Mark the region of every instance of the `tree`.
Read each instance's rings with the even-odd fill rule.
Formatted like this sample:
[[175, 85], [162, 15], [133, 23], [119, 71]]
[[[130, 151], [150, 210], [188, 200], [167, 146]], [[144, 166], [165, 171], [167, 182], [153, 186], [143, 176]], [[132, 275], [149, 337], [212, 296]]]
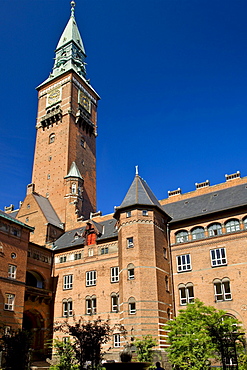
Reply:
[[73, 345], [75, 352], [76, 358], [79, 364], [79, 369], [82, 370], [88, 361], [91, 363], [91, 369], [93, 370], [97, 368], [101, 362], [102, 358], [102, 344], [106, 343], [110, 338], [110, 334], [111, 330], [108, 321], [103, 322], [99, 317], [97, 320], [91, 321], [86, 321], [80, 320], [72, 325], [67, 322], [57, 325], [55, 330], [58, 330], [70, 334], [73, 338], [74, 342]]
[[59, 362], [57, 365], [50, 366], [50, 370], [75, 370], [79, 369], [75, 355], [75, 351], [73, 345], [70, 340], [64, 343], [64, 342], [57, 339], [54, 339], [53, 343], [53, 347], [54, 347], [56, 351], [56, 355], [58, 356]]
[[168, 332], [168, 341], [170, 345], [168, 352], [169, 359], [176, 369], [204, 370], [209, 369], [211, 364], [210, 359], [220, 359], [222, 356], [222, 347], [225, 340], [228, 335], [234, 332], [235, 337], [240, 343], [243, 339], [243, 333], [240, 333], [240, 322], [234, 317], [227, 315], [226, 311], [221, 310], [217, 310], [213, 307], [204, 305], [201, 301], [195, 299], [195, 302], [188, 305], [185, 310], [180, 310], [179, 314], [174, 320], [169, 322], [165, 327]]
[[147, 335], [142, 337], [142, 339], [138, 338], [133, 342], [133, 343], [137, 350], [136, 349], [137, 357], [138, 361], [143, 362], [151, 362], [153, 357], [153, 353], [152, 348], [156, 346], [157, 344], [156, 340], [153, 339], [151, 335]]
[[2, 346], [4, 350], [4, 357], [5, 363], [4, 368], [7, 370], [30, 370], [31, 351], [31, 347], [33, 338], [31, 333], [28, 331], [22, 330], [13, 331], [7, 335], [3, 335], [1, 339], [2, 343]]

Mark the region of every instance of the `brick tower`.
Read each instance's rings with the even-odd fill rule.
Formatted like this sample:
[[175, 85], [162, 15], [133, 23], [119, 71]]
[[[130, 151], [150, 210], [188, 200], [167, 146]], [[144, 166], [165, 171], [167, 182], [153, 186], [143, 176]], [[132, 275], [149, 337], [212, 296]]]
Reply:
[[96, 147], [97, 125], [97, 103], [99, 97], [86, 78], [85, 61], [86, 56], [84, 46], [75, 19], [74, 12], [75, 2], [71, 1], [71, 16], [61, 36], [57, 46], [53, 70], [48, 79], [38, 86], [38, 96], [37, 133], [32, 179], [33, 191], [44, 197], [48, 198], [57, 215], [67, 230], [76, 227], [77, 221], [89, 218], [90, 212], [95, 212], [96, 208]]
[[163, 327], [167, 320], [171, 318], [173, 312], [172, 301], [171, 274], [170, 258], [168, 249], [167, 234], [167, 222], [171, 219], [163, 210], [158, 201], [145, 181], [138, 174], [137, 173], [121, 205], [117, 208], [114, 216], [118, 222], [119, 269], [120, 273], [119, 279], [120, 315], [121, 322], [127, 330], [133, 336], [138, 336], [150, 334], [156, 338], [160, 348], [166, 347], [165, 333]]

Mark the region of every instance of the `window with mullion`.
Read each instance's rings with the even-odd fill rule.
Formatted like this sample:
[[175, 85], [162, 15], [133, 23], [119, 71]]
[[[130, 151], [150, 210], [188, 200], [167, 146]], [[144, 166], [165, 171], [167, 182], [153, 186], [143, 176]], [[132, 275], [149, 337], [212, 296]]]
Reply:
[[111, 282], [114, 283], [119, 281], [119, 267], [112, 267], [111, 270]]
[[17, 267], [14, 265], [9, 265], [8, 270], [8, 276], [9, 278], [16, 279], [16, 273]]
[[188, 271], [192, 269], [191, 265], [191, 261], [190, 254], [187, 254], [183, 255], [177, 256], [177, 271], [179, 272]]
[[63, 281], [63, 289], [65, 290], [72, 289], [73, 285], [73, 275], [65, 275]]
[[92, 286], [96, 285], [96, 271], [94, 270], [95, 271], [90, 271], [86, 272], [86, 286]]
[[226, 255], [226, 251], [225, 248], [218, 248], [210, 251], [211, 253], [211, 264], [213, 267], [216, 266], [226, 265], [227, 263]]

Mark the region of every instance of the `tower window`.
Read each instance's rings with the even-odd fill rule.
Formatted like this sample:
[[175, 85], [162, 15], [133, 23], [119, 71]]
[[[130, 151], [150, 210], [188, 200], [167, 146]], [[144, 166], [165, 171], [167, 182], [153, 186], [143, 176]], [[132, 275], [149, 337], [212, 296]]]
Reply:
[[49, 140], [49, 144], [53, 143], [55, 140], [55, 135], [53, 132], [51, 135], [50, 133]]
[[72, 183], [71, 189], [71, 193], [74, 194], [76, 194], [76, 183]]
[[148, 216], [148, 211], [147, 210], [143, 210], [142, 213], [143, 216]]
[[129, 297], [128, 304], [128, 310], [130, 315], [136, 314], [136, 303], [135, 298], [131, 297], [130, 299]]
[[84, 149], [86, 147], [86, 143], [84, 138], [81, 138], [81, 145]]
[[127, 268], [128, 274], [128, 280], [134, 280], [135, 278], [135, 271], [134, 266], [131, 262], [131, 264], [129, 264]]
[[6, 310], [13, 311], [14, 309], [14, 305], [15, 295], [13, 294], [7, 294], [9, 293], [5, 294], [5, 300], [4, 309]]
[[127, 218], [131, 217], [131, 211], [127, 211], [126, 214], [126, 216]]
[[8, 276], [9, 278], [16, 279], [16, 273], [17, 267], [14, 265], [9, 265], [8, 270]]
[[127, 248], [133, 248], [134, 246], [133, 237], [129, 237], [128, 239], [127, 237]]
[[114, 312], [118, 312], [119, 308], [119, 295], [115, 293], [112, 293], [111, 296], [111, 311]]

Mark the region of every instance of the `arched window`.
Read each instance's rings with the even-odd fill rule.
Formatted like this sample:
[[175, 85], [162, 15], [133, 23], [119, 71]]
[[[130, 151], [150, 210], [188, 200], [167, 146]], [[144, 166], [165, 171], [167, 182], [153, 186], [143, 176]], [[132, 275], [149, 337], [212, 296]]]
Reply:
[[73, 315], [72, 300], [71, 298], [67, 299], [63, 299], [62, 304], [62, 313], [63, 317], [68, 317]]
[[175, 234], [176, 238], [176, 243], [182, 243], [188, 241], [188, 231], [184, 230], [180, 230], [182, 231], [179, 231]]
[[128, 276], [128, 280], [132, 280], [135, 279], [135, 272], [134, 268], [135, 269], [133, 264], [132, 263], [127, 266]]
[[88, 315], [92, 315], [97, 313], [97, 309], [96, 302], [97, 304], [96, 297], [95, 295], [92, 296], [87, 296], [86, 299], [86, 314]]
[[128, 311], [130, 315], [136, 314], [136, 302], [134, 297], [130, 297], [128, 301]]
[[36, 272], [34, 271], [27, 271], [26, 276], [26, 285], [29, 286], [44, 289], [44, 280], [42, 276]]
[[209, 236], [213, 236], [222, 235], [222, 228], [220, 223], [214, 223], [209, 226], [208, 227]]
[[71, 189], [71, 193], [74, 194], [76, 194], [76, 183], [72, 183]]
[[230, 287], [230, 282], [229, 278], [225, 278], [221, 279], [216, 279], [213, 281], [215, 294], [215, 301], [218, 302], [222, 301], [231, 300], [232, 299]]
[[55, 140], [55, 134], [53, 133], [49, 135], [49, 144], [53, 143]]
[[204, 233], [204, 228], [202, 227], [197, 227], [193, 229], [191, 233], [192, 235], [192, 239], [195, 240], [196, 240], [204, 238], [205, 234]]
[[193, 285], [192, 283], [188, 283], [186, 284], [181, 284], [178, 286], [179, 290], [180, 305], [186, 305], [190, 303], [194, 302], [194, 292]]
[[240, 224], [238, 219], [232, 219], [230, 220], [225, 223], [226, 231], [228, 233], [235, 232], [240, 230]]
[[243, 220], [244, 228], [247, 229], [247, 218], [246, 216]]
[[114, 312], [118, 312], [119, 310], [119, 294], [117, 293], [112, 293], [111, 296], [111, 311]]

